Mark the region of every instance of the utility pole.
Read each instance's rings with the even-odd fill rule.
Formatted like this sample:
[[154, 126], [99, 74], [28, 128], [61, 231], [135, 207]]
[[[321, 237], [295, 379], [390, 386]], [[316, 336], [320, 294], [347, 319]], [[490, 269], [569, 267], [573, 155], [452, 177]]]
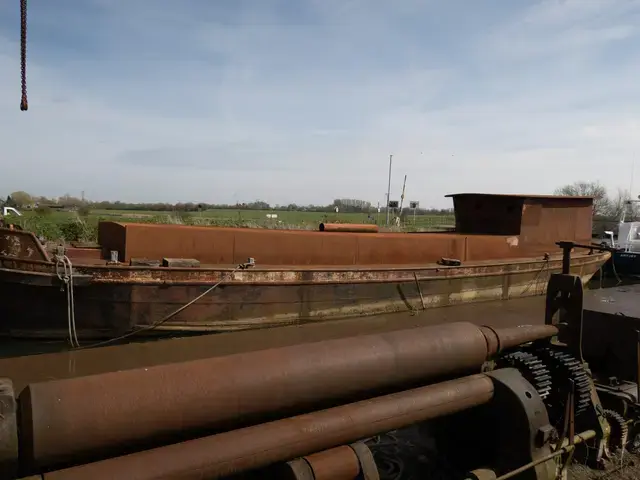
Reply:
[[390, 210], [389, 206], [390, 198], [391, 174], [392, 170], [392, 161], [393, 155], [389, 155], [389, 163], [388, 184], [387, 198], [386, 219], [386, 223], [387, 227], [389, 225], [390, 215]]

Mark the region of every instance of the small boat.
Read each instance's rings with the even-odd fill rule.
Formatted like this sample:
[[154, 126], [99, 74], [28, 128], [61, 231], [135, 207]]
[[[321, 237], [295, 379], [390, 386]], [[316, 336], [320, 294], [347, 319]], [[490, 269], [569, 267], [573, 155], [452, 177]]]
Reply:
[[[561, 250], [554, 243], [561, 240], [589, 243], [592, 235], [592, 197], [475, 194], [452, 194], [456, 223], [454, 232], [422, 233], [377, 233], [374, 225], [355, 229], [364, 231], [315, 231], [209, 227], [103, 222], [99, 226], [98, 247], [86, 248], [67, 246], [49, 251], [31, 232], [0, 229], [0, 282], [3, 316], [0, 333], [16, 337], [47, 338], [111, 339], [124, 335], [176, 335], [260, 328], [361, 316], [398, 312], [417, 312], [436, 307], [544, 294], [549, 276], [562, 270]], [[607, 252], [578, 251], [571, 257], [571, 271], [587, 283], [611, 255]]]
[[612, 253], [610, 260], [606, 262], [604, 270], [605, 274], [610, 275], [624, 277], [636, 277], [640, 276], [640, 222], [634, 221], [626, 221], [626, 217], [627, 211], [632, 204], [640, 202], [640, 200], [630, 200], [625, 202], [625, 207], [622, 212], [617, 229], [618, 230], [617, 239], [614, 231], [605, 231], [606, 239], [601, 245], [609, 246], [615, 249]]

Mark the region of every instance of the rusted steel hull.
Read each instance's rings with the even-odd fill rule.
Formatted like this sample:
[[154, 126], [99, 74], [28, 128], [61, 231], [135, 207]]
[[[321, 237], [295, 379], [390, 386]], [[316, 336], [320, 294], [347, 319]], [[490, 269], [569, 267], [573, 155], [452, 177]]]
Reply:
[[[156, 326], [139, 334], [148, 335], [226, 331], [269, 327], [396, 312], [418, 311], [430, 308], [491, 300], [509, 299], [544, 294], [550, 274], [561, 272], [561, 257], [553, 256], [549, 259], [516, 259], [505, 261], [468, 262], [458, 267], [445, 267], [433, 264], [419, 266], [326, 268], [280, 267], [233, 271], [232, 267], [171, 268], [75, 265], [74, 294], [76, 327], [80, 338], [108, 338], [143, 327]], [[66, 338], [68, 330], [67, 298], [52, 262], [0, 257], [0, 281], [3, 293], [3, 321], [0, 327], [0, 334], [37, 338]], [[577, 254], [572, 257], [571, 273], [580, 275], [585, 285], [610, 256], [606, 253]], [[178, 314], [163, 322], [165, 317], [196, 298], [218, 282], [219, 286]]]
[[[516, 236], [434, 234], [420, 235], [360, 233], [279, 232], [256, 229], [226, 229], [106, 223], [100, 225], [103, 242], [100, 259], [100, 249], [70, 249], [66, 252], [73, 266], [75, 325], [80, 339], [107, 338], [142, 328], [146, 329], [138, 334], [194, 333], [250, 329], [395, 312], [414, 311], [443, 306], [544, 294], [550, 274], [561, 271], [561, 255], [544, 254], [558, 248], [545, 243], [533, 244]], [[32, 233], [0, 230], [0, 284], [4, 298], [0, 334], [24, 337], [65, 338], [69, 331], [69, 298], [63, 284], [64, 266], [45, 250]], [[611, 255], [607, 253], [579, 253], [572, 256], [571, 271], [586, 283]], [[198, 266], [184, 267], [149, 266], [151, 259], [193, 259]], [[106, 264], [111, 252], [118, 252], [119, 259], [142, 259], [142, 266]], [[236, 261], [243, 262], [256, 251], [256, 264], [253, 268], [238, 270]], [[461, 266], [444, 266], [434, 263], [444, 256], [461, 260]]]

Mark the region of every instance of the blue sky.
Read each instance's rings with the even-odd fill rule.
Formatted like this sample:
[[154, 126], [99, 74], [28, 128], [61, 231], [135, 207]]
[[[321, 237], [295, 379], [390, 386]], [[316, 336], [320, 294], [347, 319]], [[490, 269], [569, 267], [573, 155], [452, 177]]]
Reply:
[[408, 175], [406, 200], [419, 200], [423, 206], [449, 206], [444, 194], [461, 191], [550, 193], [558, 186], [578, 180], [598, 180], [612, 190], [629, 187], [632, 164], [640, 152], [640, 0], [397, 0], [40, 0], [29, 0], [29, 113], [19, 112], [19, 0], [0, 2], [0, 195], [18, 189], [49, 196], [86, 193], [88, 198], [133, 201], [189, 201], [230, 202], [260, 199], [273, 203], [328, 203], [339, 196], [384, 202], [389, 154], [394, 154], [392, 198], [398, 198], [404, 174]]

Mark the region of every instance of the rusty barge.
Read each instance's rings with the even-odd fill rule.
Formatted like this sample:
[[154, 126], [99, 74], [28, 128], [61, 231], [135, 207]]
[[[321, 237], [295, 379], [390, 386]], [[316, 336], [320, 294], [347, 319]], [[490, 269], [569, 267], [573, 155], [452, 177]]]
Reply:
[[[584, 197], [466, 194], [452, 196], [456, 220], [456, 232], [432, 233], [354, 233], [207, 227], [101, 222], [99, 226], [99, 248], [66, 248], [63, 254], [47, 251], [32, 233], [5, 229], [0, 231], [0, 284], [3, 294], [3, 319], [0, 334], [33, 338], [59, 338], [71, 335], [84, 339], [111, 338], [136, 331], [141, 335], [184, 334], [260, 328], [394, 312], [413, 311], [464, 303], [544, 294], [550, 274], [560, 272], [563, 259], [555, 241], [564, 240], [587, 243], [591, 240], [593, 199]], [[609, 257], [608, 252], [578, 252], [572, 257], [571, 271], [587, 283]], [[460, 260], [443, 266], [442, 258]]]

